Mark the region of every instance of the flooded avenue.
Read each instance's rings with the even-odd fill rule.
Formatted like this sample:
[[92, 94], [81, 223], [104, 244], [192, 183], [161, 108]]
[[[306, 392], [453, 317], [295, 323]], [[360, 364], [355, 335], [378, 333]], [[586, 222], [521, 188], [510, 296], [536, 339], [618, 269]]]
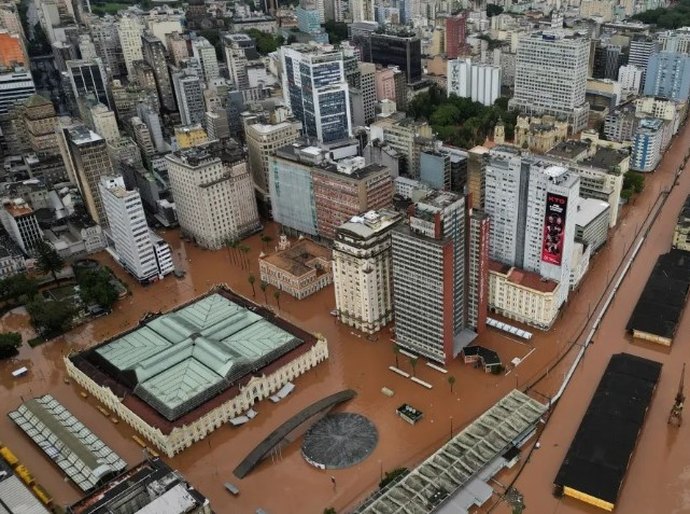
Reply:
[[[456, 361], [448, 369], [457, 378], [452, 393], [445, 375], [419, 362], [417, 376], [434, 386], [430, 391], [388, 370], [395, 360], [388, 330], [372, 342], [337, 322], [329, 313], [334, 307], [333, 285], [300, 302], [282, 293], [278, 310], [271, 287], [265, 296], [257, 286], [255, 301], [271, 305], [281, 316], [310, 331], [323, 334], [329, 340], [330, 360], [295, 380], [296, 391], [277, 405], [265, 400], [254, 406], [259, 415], [241, 428], [225, 426], [173, 459], [165, 459], [210, 499], [216, 513], [249, 513], [260, 507], [273, 514], [320, 514], [324, 508], [349, 509], [373, 490], [384, 472], [400, 466], [414, 466], [513, 387], [524, 388], [549, 368], [549, 376], [534, 388], [535, 398], [545, 402], [558, 387], [571, 360], [570, 355], [554, 368], [554, 363], [580, 334], [662, 188], [668, 185], [690, 141], [690, 130], [685, 127], [668, 153], [660, 170], [648, 179], [645, 191], [625, 210], [606, 247], [592, 260], [592, 268], [549, 334], [536, 333], [528, 345], [489, 329], [477, 342], [498, 352], [505, 364], [517, 357], [526, 359], [507, 375], [493, 376]], [[657, 255], [669, 248], [671, 231], [680, 206], [690, 189], [690, 174], [685, 174], [672, 193], [601, 326], [581, 368], [542, 437], [542, 449], [535, 452], [517, 484], [531, 512], [589, 512], [585, 507], [569, 500], [557, 501], [551, 494], [551, 483], [610, 354], [621, 349], [666, 362], [658, 390], [622, 495], [619, 513], [671, 512], [680, 505], [690, 473], [681, 473], [690, 442], [681, 436], [686, 426], [675, 432], [665, 426], [688, 343], [680, 335], [670, 353], [651, 346], [631, 345], [623, 330]], [[213, 284], [222, 283], [251, 298], [249, 272], [259, 277], [257, 258], [263, 247], [259, 234], [248, 240], [250, 270], [242, 269], [236, 257], [226, 250], [210, 252], [180, 240], [177, 230], [162, 234], [171, 244], [177, 266], [188, 271], [183, 279], [169, 278], [144, 288], [135, 283], [105, 254], [98, 255], [127, 283], [134, 294], [117, 303], [112, 314], [78, 328], [60, 338], [33, 349], [25, 344], [16, 360], [0, 362], [0, 407], [4, 414], [31, 396], [51, 393], [131, 465], [143, 459], [140, 447], [130, 438], [135, 432], [122, 422], [116, 425], [98, 411], [93, 398], [83, 399], [77, 386], [66, 383], [62, 355], [91, 346], [135, 324], [145, 312], [169, 309], [207, 291]], [[277, 457], [267, 459], [243, 480], [235, 479], [231, 470], [269, 433], [308, 404], [345, 388], [354, 388], [359, 395], [341, 409], [367, 415], [379, 430], [379, 443], [367, 460], [349, 469], [324, 472], [308, 465], [300, 455], [299, 440], [289, 445]], [[11, 448], [58, 503], [68, 504], [80, 497], [78, 490], [64, 480], [60, 471], [4, 415], [0, 417], [0, 440]], [[33, 335], [21, 308], [2, 317], [2, 330], [21, 330], [25, 340]], [[395, 416], [395, 409], [404, 402], [424, 411], [424, 420], [413, 427]], [[224, 481], [234, 482], [242, 493], [232, 498], [223, 488]], [[30, 367], [28, 376], [13, 379], [10, 372], [20, 366]], [[272, 247], [278, 239], [275, 226], [268, 225], [265, 232], [273, 238]], [[668, 509], [649, 510], [652, 502], [667, 502]], [[400, 368], [411, 372], [406, 356], [400, 355]], [[391, 399], [380, 393], [384, 386], [396, 391]], [[685, 317], [678, 333], [687, 333], [689, 320]], [[504, 484], [511, 477], [498, 477]], [[496, 511], [508, 512], [503, 504]], [[336, 477], [335, 488], [329, 476]]]

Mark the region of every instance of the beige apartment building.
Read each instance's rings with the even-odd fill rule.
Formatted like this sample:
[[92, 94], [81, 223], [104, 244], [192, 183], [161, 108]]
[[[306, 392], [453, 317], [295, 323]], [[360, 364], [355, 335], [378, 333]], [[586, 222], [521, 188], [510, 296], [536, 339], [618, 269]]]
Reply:
[[247, 126], [245, 131], [248, 156], [248, 164], [255, 186], [263, 197], [267, 197], [269, 193], [268, 165], [269, 157], [275, 154], [277, 149], [293, 143], [299, 138], [302, 123], [287, 121], [271, 125], [258, 123]]

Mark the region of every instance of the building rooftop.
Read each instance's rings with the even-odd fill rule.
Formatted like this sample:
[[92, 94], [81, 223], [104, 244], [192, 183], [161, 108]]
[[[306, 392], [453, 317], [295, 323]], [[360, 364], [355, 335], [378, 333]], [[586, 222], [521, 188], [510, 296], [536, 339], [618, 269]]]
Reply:
[[3, 206], [6, 212], [12, 216], [12, 217], [17, 218], [29, 215], [34, 212], [32, 208], [26, 203], [22, 199], [6, 202]]
[[644, 118], [639, 121], [637, 131], [638, 133], [643, 132], [655, 132], [660, 131], [663, 126], [664, 121], [660, 119], [656, 118]]
[[17, 410], [9, 412], [8, 415], [78, 487], [85, 492], [94, 489], [97, 485], [123, 471], [127, 466], [125, 462], [56, 400], [49, 394], [23, 402]]
[[671, 340], [675, 333], [686, 303], [688, 292], [690, 288], [690, 253], [674, 249], [659, 257], [631, 316], [627, 326], [627, 330], [643, 332]]
[[103, 138], [95, 132], [91, 131], [89, 128], [84, 125], [78, 125], [66, 129], [69, 135], [70, 140], [75, 144], [78, 145], [95, 142], [103, 141]]
[[513, 446], [518, 438], [534, 426], [546, 410], [546, 406], [517, 390], [513, 390], [499, 401], [401, 480], [388, 487], [379, 490], [362, 504], [355, 512], [359, 514], [430, 514], [447, 505], [469, 485], [487, 465]]
[[575, 217], [575, 224], [582, 227], [586, 226], [601, 215], [609, 210], [610, 206], [607, 202], [601, 200], [590, 198], [579, 198], [579, 201]]
[[589, 150], [590, 146], [589, 142], [576, 140], [567, 140], [559, 143], [547, 152], [547, 155], [568, 160], [580, 160]]
[[390, 228], [402, 219], [402, 215], [396, 211], [388, 210], [380, 210], [378, 211], [369, 211], [358, 216], [353, 217], [347, 222], [338, 227], [337, 234], [353, 235], [361, 239], [367, 239]]
[[624, 150], [618, 150], [599, 147], [594, 155], [582, 161], [585, 164], [612, 172], [613, 172], [615, 167], [620, 166], [623, 161], [629, 158], [629, 153]]
[[99, 384], [105, 384], [123, 399], [123, 403], [148, 423], [169, 434], [174, 427], [186, 424], [233, 397], [254, 374], [269, 370], [296, 352], [303, 353], [317, 341], [315, 337], [275, 316], [269, 311], [225, 289], [217, 288], [208, 294], [168, 313], [155, 315], [143, 320], [138, 327], [100, 345], [71, 357], [74, 364]]
[[626, 472], [661, 372], [661, 363], [624, 353], [612, 356], [554, 481], [556, 485], [567, 487], [608, 503], [615, 504]]
[[291, 245], [291, 247], [268, 256], [264, 257], [265, 261], [294, 276], [302, 276], [314, 270], [319, 274], [324, 273], [321, 269], [321, 261], [330, 261], [332, 258], [331, 250], [326, 247], [320, 245], [309, 239], [303, 239]]
[[522, 286], [528, 289], [543, 293], [551, 293], [558, 287], [558, 283], [554, 281], [542, 277], [537, 273], [513, 267], [493, 260], [489, 260], [489, 271], [495, 272], [506, 276], [508, 281]]
[[136, 512], [140, 514], [182, 514], [206, 504], [208, 500], [186, 482], [182, 476], [158, 458], [152, 458], [144, 461], [101, 487], [71, 506], [66, 510], [70, 514], [131, 514], [132, 505], [142, 506]]
[[8, 465], [0, 456], [0, 514], [49, 514], [49, 512], [22, 481], [15, 475], [12, 467]]

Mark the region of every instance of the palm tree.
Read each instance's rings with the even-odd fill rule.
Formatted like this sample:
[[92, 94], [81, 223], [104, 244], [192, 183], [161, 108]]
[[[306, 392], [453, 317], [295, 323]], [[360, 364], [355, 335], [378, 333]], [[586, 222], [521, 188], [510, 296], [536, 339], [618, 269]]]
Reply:
[[280, 295], [280, 290], [276, 290], [273, 294], [274, 298], [276, 301], [278, 309], [280, 309], [280, 305], [279, 301]]
[[268, 242], [269, 244], [272, 240], [272, 237], [262, 233], [261, 236], [261, 240], [264, 246], [264, 249], [267, 250], [268, 246]]
[[396, 368], [399, 368], [399, 359], [400, 349], [399, 345], [395, 344], [393, 346], [393, 351], [395, 358]]
[[254, 284], [256, 280], [256, 277], [252, 274], [250, 273], [248, 277], [248, 281], [250, 284], [252, 288], [253, 296], [255, 299], [255, 288]]
[[413, 376], [416, 376], [416, 366], [418, 362], [418, 357], [414, 356], [409, 358], [410, 366], [411, 364], [412, 372]]
[[251, 248], [249, 246], [245, 245], [241, 244], [243, 245], [239, 245], [239, 250], [243, 253], [243, 257], [246, 264], [246, 267], [249, 268], [249, 263], [248, 254]]
[[238, 240], [232, 240], [232, 241], [229, 247], [233, 249], [233, 262], [235, 262], [237, 264], [235, 261], [234, 257], [235, 257], [240, 244]]
[[449, 375], [447, 378], [447, 380], [450, 386], [451, 393], [453, 392], [453, 388], [456, 381], [456, 379], [453, 375]]
[[262, 291], [264, 295], [265, 299], [265, 303], [268, 304], [267, 295], [267, 293], [268, 283], [262, 280], [260, 283], [260, 288]]
[[230, 263], [234, 262], [234, 260], [231, 251], [232, 246], [233, 242], [231, 239], [226, 239], [224, 243], [227, 250], [229, 259], [232, 262]]

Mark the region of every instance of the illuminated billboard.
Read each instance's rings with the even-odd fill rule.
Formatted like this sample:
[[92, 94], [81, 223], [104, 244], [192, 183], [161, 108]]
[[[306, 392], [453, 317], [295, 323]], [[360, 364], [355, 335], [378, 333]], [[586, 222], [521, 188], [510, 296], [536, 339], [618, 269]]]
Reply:
[[542, 261], [551, 264], [560, 265], [562, 261], [562, 254], [564, 249], [566, 216], [568, 198], [561, 195], [548, 193], [546, 200], [546, 208], [543, 233], [542, 253], [541, 256]]

